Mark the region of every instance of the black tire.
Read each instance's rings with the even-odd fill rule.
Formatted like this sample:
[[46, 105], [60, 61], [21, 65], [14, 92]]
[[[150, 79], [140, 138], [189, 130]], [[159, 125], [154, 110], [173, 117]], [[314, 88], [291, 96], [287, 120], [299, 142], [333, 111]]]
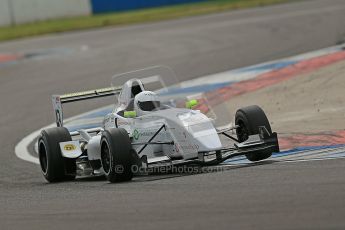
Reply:
[[58, 182], [65, 181], [74, 180], [76, 176], [76, 159], [71, 159], [65, 158], [62, 156], [59, 143], [61, 142], [72, 141], [69, 131], [63, 127], [55, 127], [41, 131], [41, 135], [38, 141], [39, 159], [41, 167], [42, 172], [44, 176], [48, 182]]
[[128, 134], [126, 130], [122, 128], [113, 128], [115, 129], [110, 129], [103, 132], [101, 140], [101, 156], [102, 166], [106, 176], [108, 180], [112, 183], [117, 182], [121, 182], [130, 181], [133, 177], [132, 167], [133, 163], [131, 150], [132, 148], [130, 139]]
[[[270, 135], [272, 134], [271, 126], [263, 110], [258, 106], [254, 105], [239, 109], [236, 113], [235, 120], [235, 124], [239, 126], [236, 130], [237, 138], [239, 142], [243, 142], [247, 140], [250, 134], [251, 135], [259, 134], [259, 127], [265, 126]], [[256, 153], [246, 154], [246, 158], [251, 161], [258, 161], [263, 160], [269, 158], [272, 154], [272, 152], [265, 152], [258, 154]]]

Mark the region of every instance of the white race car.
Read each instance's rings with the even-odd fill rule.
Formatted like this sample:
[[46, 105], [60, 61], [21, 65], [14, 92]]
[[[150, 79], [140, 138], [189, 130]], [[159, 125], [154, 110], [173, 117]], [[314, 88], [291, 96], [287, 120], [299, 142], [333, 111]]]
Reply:
[[[182, 101], [168, 94], [170, 88], [165, 85], [151, 92], [145, 87], [155, 81], [161, 83], [163, 72], [170, 72], [165, 68], [150, 68], [149, 71], [137, 71], [114, 78], [122, 80], [122, 86], [56, 96], [52, 96], [56, 119], [57, 127], [43, 130], [38, 140], [39, 159], [43, 174], [47, 181], [52, 182], [71, 180], [76, 179], [77, 171], [90, 172], [94, 175], [104, 174], [110, 182], [130, 181], [134, 175], [164, 167], [177, 167], [195, 165], [202, 166], [217, 165], [232, 157], [244, 155], [251, 161], [259, 161], [270, 157], [273, 152], [279, 152], [279, 148], [277, 134], [273, 132], [264, 111], [259, 106], [251, 106], [239, 109], [236, 113], [234, 124], [221, 127], [216, 127], [215, 119], [209, 117], [210, 110], [200, 111], [200, 102], [205, 104], [206, 100], [186, 99], [185, 108], [181, 108], [177, 105]], [[64, 126], [62, 104], [111, 95], [115, 95], [117, 101], [113, 111], [105, 116], [101, 126], [90, 129], [83, 129], [71, 132]], [[228, 140], [224, 145], [224, 138]], [[163, 100], [166, 96], [169, 100]]]

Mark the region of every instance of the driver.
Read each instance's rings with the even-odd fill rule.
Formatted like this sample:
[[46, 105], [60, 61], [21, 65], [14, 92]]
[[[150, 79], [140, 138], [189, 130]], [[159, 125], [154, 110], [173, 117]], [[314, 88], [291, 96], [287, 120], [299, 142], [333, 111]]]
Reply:
[[134, 108], [137, 114], [137, 116], [141, 116], [147, 114], [147, 112], [156, 110], [160, 108], [160, 101], [158, 96], [156, 93], [149, 91], [143, 91], [135, 96], [134, 103]]

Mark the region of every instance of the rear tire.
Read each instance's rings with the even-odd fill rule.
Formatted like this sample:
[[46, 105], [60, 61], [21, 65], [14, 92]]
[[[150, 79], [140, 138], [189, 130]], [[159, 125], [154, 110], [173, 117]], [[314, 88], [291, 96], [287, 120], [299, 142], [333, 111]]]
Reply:
[[[272, 134], [272, 130], [269, 122], [263, 110], [257, 105], [253, 105], [239, 109], [236, 113], [235, 120], [235, 124], [239, 126], [236, 130], [237, 137], [239, 142], [243, 142], [247, 140], [250, 135], [254, 135], [259, 134], [259, 127], [264, 126], [271, 136]], [[250, 161], [258, 161], [263, 160], [269, 158], [272, 154], [272, 152], [265, 152], [258, 154], [256, 153], [246, 154], [246, 158]]]
[[38, 141], [39, 157], [42, 172], [44, 176], [48, 182], [54, 182], [67, 181], [74, 180], [76, 176], [76, 160], [74, 159], [65, 158], [62, 156], [59, 143], [61, 142], [72, 141], [69, 131], [63, 127], [56, 127], [41, 131], [41, 135]]
[[101, 156], [102, 166], [106, 176], [108, 180], [112, 183], [117, 182], [121, 182], [130, 181], [133, 177], [132, 167], [133, 163], [131, 150], [132, 148], [130, 139], [128, 134], [126, 130], [122, 128], [113, 128], [115, 129], [110, 129], [103, 132], [101, 140]]

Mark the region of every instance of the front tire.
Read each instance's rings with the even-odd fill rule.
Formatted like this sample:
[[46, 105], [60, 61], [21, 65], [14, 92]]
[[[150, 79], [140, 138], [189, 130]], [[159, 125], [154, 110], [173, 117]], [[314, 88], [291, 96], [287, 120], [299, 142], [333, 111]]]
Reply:
[[101, 140], [101, 160], [103, 169], [108, 180], [112, 183], [117, 182], [121, 182], [130, 181], [133, 177], [132, 166], [133, 164], [131, 150], [132, 148], [130, 139], [128, 134], [126, 130], [122, 128], [113, 128], [115, 129], [110, 129], [103, 132]]
[[[236, 113], [235, 119], [235, 123], [238, 127], [236, 130], [237, 137], [239, 142], [243, 142], [247, 140], [250, 135], [254, 135], [259, 134], [259, 127], [264, 126], [271, 136], [272, 134], [272, 130], [269, 122], [263, 110], [257, 105], [253, 105], [239, 109]], [[264, 152], [259, 154], [255, 153], [246, 154], [246, 158], [250, 161], [258, 161], [266, 159], [272, 156], [272, 152]]]
[[65, 158], [62, 156], [59, 143], [61, 142], [72, 141], [69, 131], [63, 127], [56, 127], [41, 131], [41, 135], [38, 141], [39, 159], [41, 167], [42, 172], [46, 180], [51, 183], [56, 182], [74, 180], [76, 176], [76, 159], [71, 159]]

